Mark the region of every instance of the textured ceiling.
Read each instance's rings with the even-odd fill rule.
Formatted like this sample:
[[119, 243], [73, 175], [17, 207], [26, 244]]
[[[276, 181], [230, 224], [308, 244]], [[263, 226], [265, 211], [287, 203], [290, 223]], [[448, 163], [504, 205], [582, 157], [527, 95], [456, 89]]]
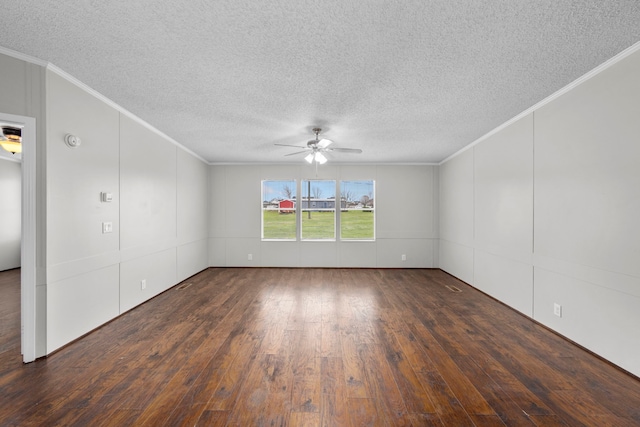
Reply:
[[453, 1], [397, 0], [393, 1], [297, 0], [225, 0], [121, 1], [87, 0], [44, 2], [39, 0], [10, 0], [3, 3], [0, 45], [54, 64], [211, 162], [300, 162], [301, 157], [283, 157], [291, 150], [273, 143], [299, 144], [311, 139], [311, 128], [318, 125], [326, 129], [325, 137], [335, 140], [335, 146], [362, 148], [363, 154], [335, 154], [331, 160], [346, 162], [438, 162], [640, 40], [640, 2], [636, 0], [533, 0]]

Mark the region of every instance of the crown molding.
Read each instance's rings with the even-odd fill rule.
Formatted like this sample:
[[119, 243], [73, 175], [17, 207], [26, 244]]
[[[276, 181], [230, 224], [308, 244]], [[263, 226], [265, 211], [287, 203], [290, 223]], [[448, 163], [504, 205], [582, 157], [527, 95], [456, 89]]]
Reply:
[[27, 55], [23, 53], [19, 52], [0, 46], [0, 54], [2, 54], [33, 64], [44, 67], [46, 68], [49, 63], [40, 59]]
[[46, 68], [103, 102], [147, 129], [151, 131], [170, 142], [179, 148], [197, 158], [206, 164], [210, 163], [202, 157], [148, 123], [133, 113], [118, 104], [76, 78], [53, 64], [49, 63]]
[[472, 148], [483, 141], [504, 129], [515, 122], [546, 105], [609, 68], [631, 55], [640, 50], [640, 41], [639, 41], [593, 69], [534, 105], [497, 127], [482, 136], [441, 161], [438, 165], [442, 165], [455, 157]]
[[0, 53], [26, 62], [40, 66], [58, 75], [111, 107], [122, 114], [128, 117], [149, 130], [153, 132], [205, 163], [208, 164], [210, 163], [202, 157], [151, 125], [134, 114], [105, 96], [87, 85], [68, 73], [51, 63], [4, 47], [0, 46]]
[[[355, 162], [342, 162], [330, 161], [325, 164], [328, 166], [439, 166], [439, 163], [419, 162], [406, 163], [400, 162], [363, 162], [359, 163]], [[310, 164], [299, 162], [267, 162], [214, 162], [207, 162], [211, 166], [307, 166]]]

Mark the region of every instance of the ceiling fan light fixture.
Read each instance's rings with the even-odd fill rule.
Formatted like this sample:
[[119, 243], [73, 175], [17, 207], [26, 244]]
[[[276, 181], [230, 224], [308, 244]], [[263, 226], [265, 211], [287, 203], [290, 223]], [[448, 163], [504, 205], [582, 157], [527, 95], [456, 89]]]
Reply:
[[327, 158], [320, 152], [316, 152], [315, 155], [315, 161], [321, 165], [327, 162]]
[[22, 129], [8, 126], [4, 126], [6, 127], [2, 127], [2, 132], [0, 135], [0, 146], [5, 150], [13, 154], [20, 153], [22, 152], [22, 145], [21, 130]]
[[333, 144], [333, 141], [325, 138], [320, 139], [318, 135], [322, 128], [312, 128], [315, 135], [314, 139], [307, 141], [306, 146], [276, 143], [273, 145], [297, 148], [303, 150], [287, 154], [284, 156], [289, 156], [303, 154], [307, 155], [303, 158], [310, 164], [316, 163], [316, 170], [319, 163], [321, 165], [327, 163], [328, 159], [324, 153], [333, 152], [362, 153], [362, 149], [348, 148], [328, 148], [329, 145]]
[[21, 153], [22, 151], [22, 146], [20, 142], [18, 142], [10, 140], [5, 140], [7, 141], [0, 141], [0, 146], [5, 150], [13, 154]]

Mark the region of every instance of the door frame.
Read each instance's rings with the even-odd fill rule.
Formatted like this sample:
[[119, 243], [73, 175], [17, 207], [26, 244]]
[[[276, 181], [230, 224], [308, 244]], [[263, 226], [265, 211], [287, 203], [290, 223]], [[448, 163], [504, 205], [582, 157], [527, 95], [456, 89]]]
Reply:
[[22, 200], [21, 205], [21, 342], [21, 351], [24, 363], [33, 362], [36, 358], [36, 334], [37, 316], [36, 309], [37, 263], [36, 259], [37, 247], [36, 239], [37, 215], [37, 204], [36, 189], [37, 185], [36, 166], [36, 122], [35, 118], [4, 113], [0, 113], [0, 122], [15, 125], [22, 127], [22, 159], [21, 172], [22, 176], [21, 185]]

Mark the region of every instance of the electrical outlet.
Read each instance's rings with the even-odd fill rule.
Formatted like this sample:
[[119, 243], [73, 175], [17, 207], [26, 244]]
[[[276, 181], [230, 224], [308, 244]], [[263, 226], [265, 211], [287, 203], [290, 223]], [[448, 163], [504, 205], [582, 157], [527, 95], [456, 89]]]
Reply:
[[562, 317], [562, 307], [560, 304], [554, 303], [554, 315], [560, 317]]
[[404, 261], [406, 261], [406, 254], [402, 254], [401, 256], [401, 260]]
[[104, 234], [113, 232], [113, 226], [112, 222], [103, 222], [102, 225], [102, 233]]
[[254, 260], [253, 259], [253, 255], [252, 254], [248, 254], [247, 260], [248, 259], [250, 261]]
[[146, 289], [146, 279], [143, 279], [140, 281], [141, 289], [142, 290]]

